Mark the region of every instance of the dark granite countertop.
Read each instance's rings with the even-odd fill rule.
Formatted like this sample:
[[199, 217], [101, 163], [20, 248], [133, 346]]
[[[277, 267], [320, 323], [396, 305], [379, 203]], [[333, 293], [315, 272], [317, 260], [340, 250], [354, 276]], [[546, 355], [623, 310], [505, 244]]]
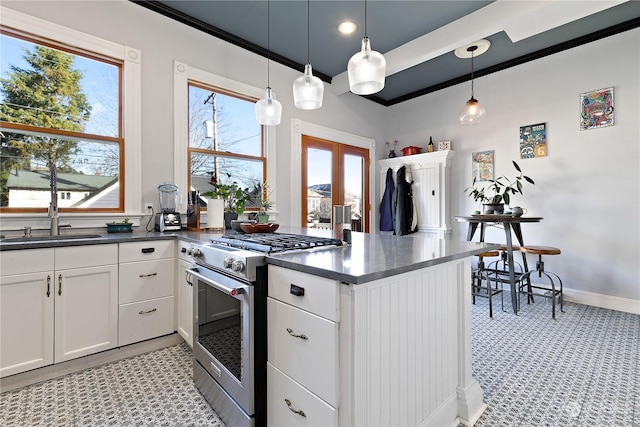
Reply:
[[[360, 284], [383, 278], [440, 264], [497, 248], [496, 244], [436, 239], [422, 233], [416, 233], [405, 236], [395, 236], [389, 233], [379, 233], [371, 234], [352, 232], [352, 244], [340, 247], [267, 255], [267, 263], [353, 284]], [[135, 232], [129, 233], [83, 232], [67, 233], [54, 237], [47, 236], [33, 237], [27, 240], [16, 240], [8, 239], [0, 240], [0, 251], [22, 249], [135, 242], [140, 241], [181, 239], [194, 242], [208, 242], [211, 237], [220, 236], [222, 232], [206, 231], [183, 231], [177, 232]], [[323, 236], [333, 236], [331, 230], [324, 230], [288, 227], [281, 227], [277, 232]]]

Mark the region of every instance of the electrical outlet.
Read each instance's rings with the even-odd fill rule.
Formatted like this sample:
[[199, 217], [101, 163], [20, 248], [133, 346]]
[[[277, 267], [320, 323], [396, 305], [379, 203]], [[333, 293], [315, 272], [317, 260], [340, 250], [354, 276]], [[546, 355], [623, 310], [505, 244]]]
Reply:
[[148, 202], [146, 203], [145, 204], [145, 213], [147, 214], [151, 214], [153, 211], [153, 203]]

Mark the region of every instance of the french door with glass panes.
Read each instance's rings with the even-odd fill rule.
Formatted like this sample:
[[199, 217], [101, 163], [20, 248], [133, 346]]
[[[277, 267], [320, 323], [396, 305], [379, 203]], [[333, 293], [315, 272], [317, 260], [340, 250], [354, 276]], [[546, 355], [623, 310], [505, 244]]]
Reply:
[[331, 229], [332, 223], [332, 206], [337, 205], [351, 205], [351, 222], [353, 231], [363, 231], [368, 232], [370, 227], [369, 172], [369, 149], [357, 147], [303, 135], [302, 140], [302, 171], [301, 184], [302, 192], [301, 196], [302, 216], [301, 224], [306, 227]]

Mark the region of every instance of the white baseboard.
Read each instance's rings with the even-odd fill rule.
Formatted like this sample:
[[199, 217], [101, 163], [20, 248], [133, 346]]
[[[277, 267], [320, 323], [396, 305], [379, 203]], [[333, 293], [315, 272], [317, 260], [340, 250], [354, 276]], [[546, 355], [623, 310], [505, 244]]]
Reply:
[[603, 308], [635, 314], [640, 314], [640, 300], [620, 297], [583, 291], [564, 287], [563, 291], [566, 301]]

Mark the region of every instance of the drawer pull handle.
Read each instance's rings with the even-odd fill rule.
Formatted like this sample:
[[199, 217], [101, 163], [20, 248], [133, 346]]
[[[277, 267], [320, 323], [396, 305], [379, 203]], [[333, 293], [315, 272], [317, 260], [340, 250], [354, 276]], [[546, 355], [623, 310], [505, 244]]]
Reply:
[[147, 311], [142, 310], [140, 311], [139, 312], [140, 315], [149, 314], [157, 311], [157, 308], [152, 309]]
[[156, 276], [157, 275], [157, 271], [156, 273], [144, 274], [139, 274], [140, 279], [141, 278], [145, 277], [149, 277]]
[[296, 410], [291, 407], [291, 401], [286, 398], [285, 397], [285, 402], [287, 405], [289, 410], [294, 413], [306, 418], [306, 414], [301, 410]]
[[296, 338], [299, 338], [303, 340], [308, 340], [308, 338], [306, 335], [302, 334], [294, 334], [292, 329], [290, 328], [286, 328], [287, 332], [292, 336]]
[[295, 296], [304, 296], [305, 292], [305, 289], [302, 287], [296, 286], [298, 285], [291, 284], [290, 287], [290, 293]]
[[58, 291], [58, 295], [61, 295], [62, 293], [62, 275], [60, 274], [58, 278], [58, 283], [59, 287]]
[[156, 249], [152, 247], [150, 248], [142, 248], [141, 251], [143, 253], [153, 253], [155, 250]]

